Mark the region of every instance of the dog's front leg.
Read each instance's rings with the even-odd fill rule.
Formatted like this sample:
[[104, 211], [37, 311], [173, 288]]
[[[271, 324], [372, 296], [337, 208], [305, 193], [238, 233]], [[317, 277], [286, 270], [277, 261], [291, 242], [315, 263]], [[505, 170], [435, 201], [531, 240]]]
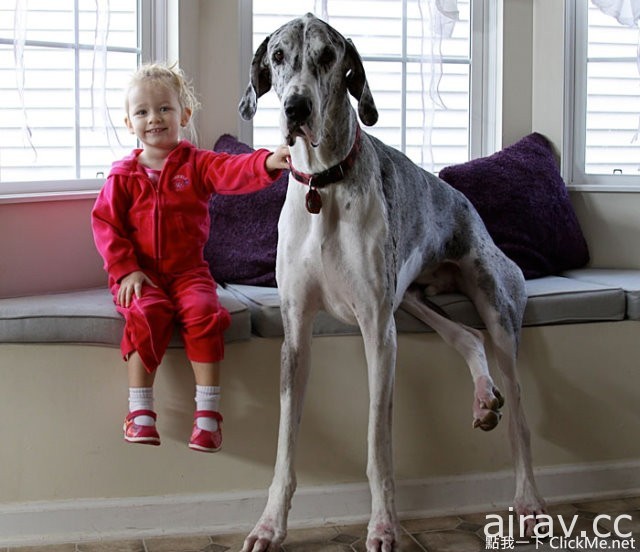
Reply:
[[310, 365], [310, 350], [312, 315], [308, 313], [292, 313], [283, 301], [282, 311], [285, 335], [281, 355], [280, 398], [280, 420], [277, 453], [273, 479], [269, 491], [267, 504], [260, 519], [245, 541], [242, 552], [262, 552], [278, 550], [286, 536], [287, 526], [287, 518], [296, 485], [296, 479], [294, 466], [295, 454], [295, 444], [297, 439]]
[[372, 499], [372, 509], [366, 545], [368, 552], [391, 552], [397, 548], [397, 518], [395, 504], [395, 488], [392, 455], [392, 403], [395, 375], [396, 350], [397, 344], [395, 322], [392, 314], [387, 318], [369, 328], [361, 326], [363, 335], [367, 362], [370, 400], [369, 409], [367, 474], [370, 486]]

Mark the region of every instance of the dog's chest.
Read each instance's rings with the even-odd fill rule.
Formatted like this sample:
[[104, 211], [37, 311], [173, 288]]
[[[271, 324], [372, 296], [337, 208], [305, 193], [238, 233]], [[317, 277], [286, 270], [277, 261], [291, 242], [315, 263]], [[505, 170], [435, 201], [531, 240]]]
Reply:
[[305, 198], [308, 188], [296, 182], [290, 182], [286, 200], [280, 218], [278, 252], [278, 280], [281, 291], [286, 293], [288, 289], [306, 289], [311, 293], [318, 294], [324, 309], [347, 322], [354, 322], [354, 306], [372, 301], [388, 291], [388, 263], [385, 257], [385, 241], [389, 239], [383, 197], [375, 190], [368, 190], [365, 194], [361, 188], [352, 187], [346, 182], [320, 190], [322, 208], [318, 214], [310, 214], [305, 207]]

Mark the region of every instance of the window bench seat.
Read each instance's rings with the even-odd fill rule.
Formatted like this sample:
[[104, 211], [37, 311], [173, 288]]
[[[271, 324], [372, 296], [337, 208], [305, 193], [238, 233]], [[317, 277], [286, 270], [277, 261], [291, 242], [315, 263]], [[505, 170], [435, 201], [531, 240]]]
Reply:
[[[52, 294], [0, 299], [0, 343], [79, 343], [118, 346], [123, 328], [123, 320], [116, 311], [109, 291], [105, 287]], [[582, 269], [568, 272], [560, 276], [551, 276], [527, 281], [528, 302], [524, 318], [524, 326], [529, 326], [640, 319], [640, 270]], [[227, 343], [250, 339], [252, 335], [264, 337], [281, 337], [283, 332], [278, 291], [274, 288], [230, 284], [218, 290], [221, 302], [231, 313], [232, 323], [225, 337]], [[455, 293], [448, 293], [429, 298], [453, 319], [475, 327], [483, 326], [472, 304], [465, 296]], [[358, 328], [340, 322], [322, 311], [314, 324], [314, 335], [359, 334]], [[396, 314], [397, 330], [401, 333], [425, 333], [433, 330], [400, 308]], [[179, 338], [175, 335], [171, 345], [178, 348], [181, 344]]]

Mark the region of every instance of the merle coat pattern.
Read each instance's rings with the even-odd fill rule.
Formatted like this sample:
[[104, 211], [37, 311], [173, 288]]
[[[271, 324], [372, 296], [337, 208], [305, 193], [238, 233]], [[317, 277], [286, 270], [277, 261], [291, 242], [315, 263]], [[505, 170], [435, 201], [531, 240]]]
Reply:
[[[238, 108], [245, 120], [255, 115], [258, 98], [273, 88], [281, 102], [280, 123], [283, 137], [290, 146], [292, 168], [308, 175], [318, 175], [346, 159], [357, 141], [357, 155], [341, 180], [317, 189], [322, 205], [318, 214], [312, 214], [304, 207], [308, 187], [291, 178], [280, 220], [276, 275], [280, 294], [285, 334], [281, 358], [281, 413], [276, 464], [265, 511], [242, 548], [246, 552], [276, 551], [286, 536], [287, 516], [296, 484], [294, 465], [295, 446], [310, 366], [309, 357], [313, 319], [321, 308], [344, 322], [359, 325], [364, 340], [370, 395], [367, 474], [373, 500], [366, 544], [368, 552], [395, 550], [398, 542], [391, 443], [392, 400], [396, 354], [396, 334], [394, 311], [400, 306], [428, 324], [465, 357], [474, 381], [473, 426], [490, 431], [499, 421], [504, 400], [489, 374], [482, 332], [451, 321], [430, 307], [425, 295], [458, 289], [470, 297], [484, 322], [494, 348], [496, 362], [503, 375], [510, 409], [509, 432], [515, 465], [516, 486], [515, 505], [517, 514], [534, 515], [545, 510], [534, 481], [527, 424], [520, 400], [520, 390], [515, 370], [517, 349], [526, 297], [522, 272], [494, 244], [476, 210], [463, 195], [438, 178], [416, 166], [406, 156], [359, 129], [358, 117], [368, 127], [377, 121], [377, 112], [360, 58], [353, 44], [324, 22], [309, 14], [281, 26], [258, 47], [252, 63], [250, 82]], [[349, 94], [357, 100], [357, 114], [351, 104]], [[526, 525], [530, 533], [535, 523], [531, 518]]]

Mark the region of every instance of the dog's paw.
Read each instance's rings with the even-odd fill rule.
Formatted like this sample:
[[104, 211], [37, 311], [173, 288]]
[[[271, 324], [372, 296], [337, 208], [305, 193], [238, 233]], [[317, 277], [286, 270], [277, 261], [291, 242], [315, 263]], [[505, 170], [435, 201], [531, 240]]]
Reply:
[[394, 552], [397, 548], [397, 539], [396, 526], [392, 523], [378, 523], [374, 526], [369, 528], [366, 543], [366, 548], [367, 552]]
[[255, 527], [245, 540], [243, 547], [241, 552], [276, 552], [280, 550], [280, 545], [285, 540], [286, 532], [281, 530], [277, 530], [273, 523], [260, 521]]
[[477, 383], [475, 391], [473, 410], [474, 416], [473, 427], [481, 429], [485, 431], [489, 431], [495, 428], [501, 419], [502, 415], [500, 410], [504, 405], [504, 399], [501, 393], [493, 384], [491, 380], [484, 378], [480, 378], [481, 381]]
[[514, 509], [518, 520], [522, 520], [523, 537], [529, 538], [535, 535], [535, 528], [538, 522], [537, 520], [537, 516], [547, 514], [546, 508], [544, 502], [540, 500], [532, 504], [524, 505], [520, 505], [516, 504]]
[[534, 535], [535, 528], [537, 524], [537, 520], [536, 516], [547, 514], [546, 504], [539, 494], [533, 483], [527, 481], [523, 486], [521, 495], [514, 498], [514, 510], [520, 523], [522, 519], [524, 536], [528, 538]]

